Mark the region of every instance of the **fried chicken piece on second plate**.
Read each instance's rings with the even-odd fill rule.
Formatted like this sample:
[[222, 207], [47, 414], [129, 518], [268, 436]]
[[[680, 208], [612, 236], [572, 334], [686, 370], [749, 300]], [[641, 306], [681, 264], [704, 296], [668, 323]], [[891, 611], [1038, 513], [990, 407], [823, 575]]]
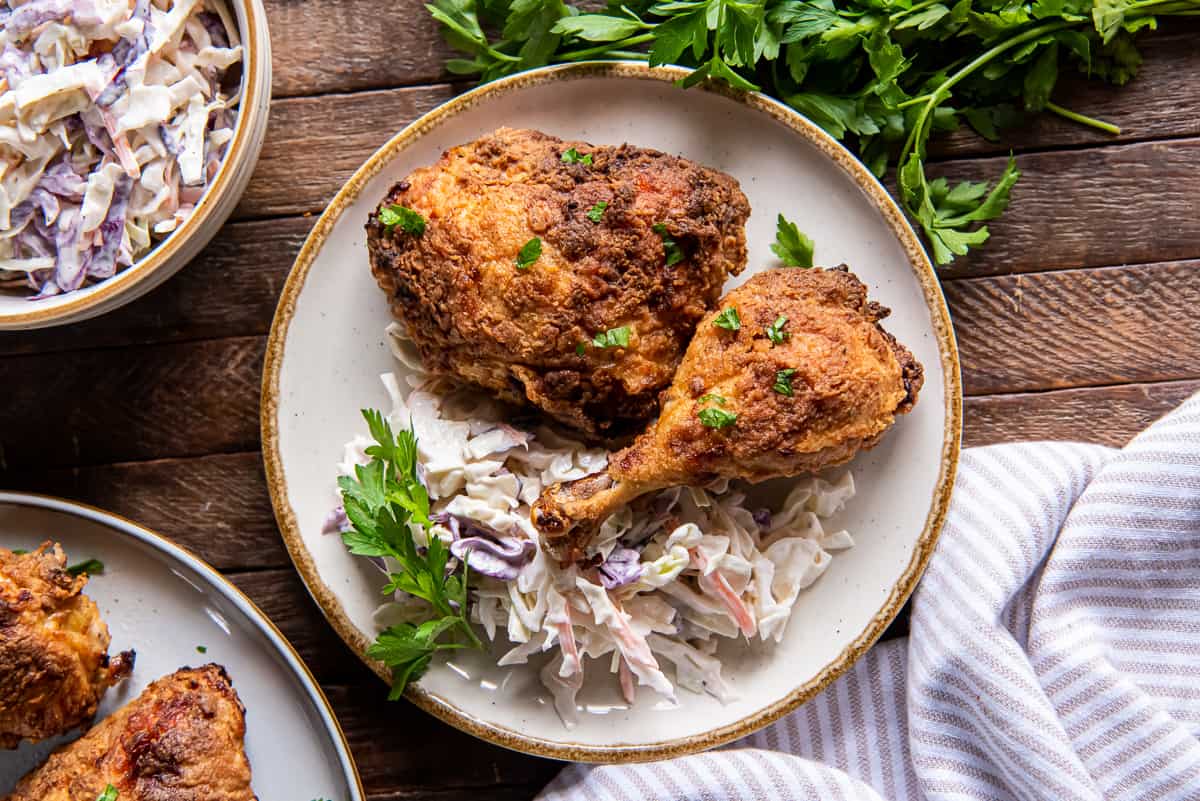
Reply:
[[39, 740], [61, 734], [91, 721], [104, 692], [131, 672], [135, 656], [131, 650], [109, 659], [110, 634], [94, 602], [82, 592], [89, 579], [86, 575], [72, 576], [66, 569], [66, 557], [60, 545], [47, 542], [33, 552], [21, 555], [0, 547], [0, 748], [14, 748], [24, 739]]
[[[532, 406], [595, 440], [638, 431], [658, 410], [658, 396], [668, 385], [698, 321], [714, 306], [729, 275], [741, 272], [746, 260], [745, 223], [751, 209], [737, 182], [730, 176], [679, 157], [630, 145], [594, 146], [529, 130], [503, 129], [447, 151], [436, 164], [418, 169], [392, 188], [366, 226], [372, 272], [420, 354], [426, 370], [472, 384], [509, 403]], [[425, 220], [422, 224], [388, 223], [393, 203], [416, 212]], [[562, 158], [573, 151], [577, 157], [568, 164]]]
[[[645, 493], [672, 486], [704, 484], [722, 476], [756, 482], [773, 478], [811, 473], [849, 461], [858, 451], [875, 446], [899, 415], [912, 409], [923, 381], [923, 369], [908, 350], [878, 324], [890, 311], [867, 299], [867, 288], [843, 266], [835, 269], [785, 269], [762, 272], [728, 294], [715, 311], [702, 321], [664, 398], [660, 418], [629, 447], [610, 456], [607, 471], [547, 488], [533, 508], [532, 519], [551, 551], [566, 562], [581, 557], [603, 521], [620, 506]], [[735, 309], [741, 324], [735, 331], [716, 325], [719, 319], [732, 328], [730, 308]]]
[[152, 683], [139, 697], [95, 726], [85, 736], [53, 753], [44, 765], [22, 779], [5, 801], [96, 801], [110, 784], [117, 790], [119, 801], [256, 801], [251, 788], [251, 769], [244, 750], [245, 723], [243, 707], [223, 667], [211, 664], [198, 668], [185, 668]]

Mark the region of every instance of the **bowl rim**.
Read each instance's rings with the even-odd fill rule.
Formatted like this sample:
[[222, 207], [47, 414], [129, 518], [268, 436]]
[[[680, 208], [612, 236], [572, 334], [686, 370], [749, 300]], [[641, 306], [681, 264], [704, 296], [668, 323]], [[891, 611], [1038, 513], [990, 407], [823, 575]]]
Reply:
[[151, 529], [121, 515], [81, 502], [39, 493], [10, 491], [0, 491], [0, 505], [7, 504], [72, 515], [113, 529], [147, 546], [171, 560], [183, 564], [206, 579], [209, 585], [237, 608], [249, 620], [284, 659], [320, 714], [326, 730], [331, 736], [346, 781], [352, 793], [357, 793], [353, 801], [365, 801], [366, 795], [349, 743], [338, 719], [319, 682], [287, 638], [261, 609], [231, 581], [196, 554]]
[[[911, 595], [932, 554], [945, 519], [958, 462], [962, 422], [962, 389], [957, 345], [943, 293], [933, 267], [909, 222], [886, 190], [857, 158], [807, 118], [776, 100], [759, 93], [746, 93], [707, 81], [698, 88], [724, 96], [770, 116], [807, 140], [842, 169], [875, 205], [905, 250], [910, 266], [923, 291], [937, 340], [945, 384], [944, 398], [945, 426], [939, 474], [924, 527], [907, 566], [882, 606], [860, 634], [810, 680], [790, 691], [786, 696], [732, 723], [698, 735], [645, 744], [596, 745], [543, 739], [480, 718], [455, 707], [450, 700], [411, 683], [405, 691], [407, 700], [452, 726], [491, 743], [533, 755], [575, 762], [607, 763], [642, 762], [693, 754], [741, 738], [771, 723], [806, 702], [844, 673], [881, 635]], [[300, 534], [296, 516], [290, 504], [279, 448], [279, 381], [288, 332], [308, 272], [341, 215], [367, 184], [406, 146], [426, 135], [443, 120], [502, 94], [545, 83], [596, 77], [674, 82], [690, 73], [686, 68], [671, 66], [650, 67], [640, 61], [596, 61], [544, 67], [522, 72], [479, 86], [446, 102], [413, 121], [370, 156], [335, 195], [310, 232], [283, 287], [266, 346], [260, 412], [262, 450], [268, 488], [280, 532], [291, 557], [308, 590], [335, 631], [367, 666], [383, 679], [391, 682], [386, 667], [364, 655], [370, 643], [351, 621], [334, 594], [323, 581]]]
[[20, 330], [70, 322], [79, 315], [92, 312], [124, 294], [144, 284], [173, 260], [195, 235], [203, 230], [220, 206], [217, 200], [235, 182], [238, 170], [244, 159], [257, 156], [256, 140], [261, 142], [261, 136], [256, 136], [250, 118], [257, 115], [257, 102], [264, 91], [270, 93], [270, 49], [265, 8], [261, 0], [217, 0], [242, 9], [245, 25], [239, 24], [244, 68], [234, 135], [212, 184], [206, 189], [192, 214], [176, 229], [134, 264], [83, 292], [68, 293], [68, 300], [37, 306], [41, 301], [29, 301], [33, 307], [28, 311], [12, 313], [0, 311], [0, 330]]

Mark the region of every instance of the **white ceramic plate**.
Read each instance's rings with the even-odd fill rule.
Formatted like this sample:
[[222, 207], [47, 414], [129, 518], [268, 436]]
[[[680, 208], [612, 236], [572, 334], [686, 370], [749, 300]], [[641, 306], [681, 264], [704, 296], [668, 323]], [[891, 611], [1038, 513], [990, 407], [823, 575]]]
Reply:
[[265, 135], [270, 102], [271, 76], [271, 52], [266, 13], [261, 0], [226, 0], [236, 19], [244, 51], [241, 99], [234, 135], [218, 173], [190, 216], [178, 229], [131, 266], [108, 279], [75, 291], [33, 301], [23, 294], [0, 293], [0, 331], [42, 328], [90, 319], [124, 305], [154, 289], [190, 262], [213, 237], [233, 211], [253, 173]]
[[[118, 517], [67, 501], [15, 493], [0, 493], [0, 545], [31, 550], [49, 538], [62, 544], [71, 563], [97, 557], [105, 564], [105, 573], [91, 578], [85, 592], [97, 603], [113, 637], [110, 654], [132, 648], [138, 653], [132, 678], [105, 694], [97, 721], [137, 696], [149, 683], [180, 668], [215, 662], [225, 666], [247, 711], [246, 749], [251, 764], [254, 790], [263, 801], [305, 801], [322, 797], [331, 801], [361, 801], [365, 798], [345, 740], [327, 702], [297, 654], [263, 614], [242, 594], [207, 564], [149, 531]], [[21, 776], [38, 765], [55, 745], [76, 738], [77, 734], [0, 753], [0, 796], [10, 791]]]
[[499, 744], [547, 756], [592, 761], [651, 759], [711, 747], [757, 729], [796, 706], [842, 672], [879, 636], [911, 592], [939, 531], [957, 460], [961, 397], [956, 349], [940, 287], [914, 234], [882, 187], [840, 146], [793, 111], [764, 97], [706, 90], [682, 91], [670, 83], [684, 71], [608, 63], [543, 69], [487, 85], [452, 101], [415, 122], [372, 157], [335, 198], [310, 235], [284, 290], [267, 349], [262, 412], [264, 453], [276, 513], [290, 551], [310, 590], [342, 637], [360, 654], [375, 635], [371, 614], [379, 601], [379, 575], [365, 560], [349, 556], [337, 537], [321, 535], [322, 522], [333, 503], [334, 466], [344, 441], [363, 430], [360, 407], [389, 408], [378, 374], [404, 371], [390, 356], [382, 332], [389, 320], [388, 303], [370, 275], [363, 224], [390, 186], [416, 167], [433, 163], [443, 150], [504, 126], [528, 127], [597, 144], [631, 143], [684, 156], [737, 177], [753, 208], [747, 231], [750, 264], [739, 280], [777, 263], [769, 252], [777, 213], [783, 212], [814, 239], [819, 264], [847, 263], [893, 313], [885, 324], [926, 366], [926, 379], [919, 403], [874, 450], [859, 456], [851, 466], [859, 491], [841, 520], [857, 541], [798, 602], [783, 643], [777, 647], [729, 643], [721, 647], [726, 673], [742, 697], [729, 705], [681, 690], [681, 708], [667, 709], [651, 701], [624, 708], [613, 680], [587, 685], [579, 697], [586, 713], [577, 729], [564, 729], [530, 667], [499, 669], [485, 659], [435, 665], [408, 697], [436, 716]]

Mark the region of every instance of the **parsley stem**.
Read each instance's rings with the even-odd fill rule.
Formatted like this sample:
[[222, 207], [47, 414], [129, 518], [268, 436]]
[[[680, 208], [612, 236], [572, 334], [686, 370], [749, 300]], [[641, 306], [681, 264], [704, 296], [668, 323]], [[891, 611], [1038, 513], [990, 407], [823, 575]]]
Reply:
[[1114, 135], [1118, 135], [1122, 132], [1118, 126], [1070, 110], [1062, 107], [1052, 102], [1046, 102], [1045, 109], [1074, 122], [1098, 129]]
[[1063, 20], [1037, 26], [1000, 43], [981, 54], [944, 81], [929, 96], [902, 149], [899, 164], [904, 165], [910, 152], [916, 152], [922, 148], [928, 137], [927, 128], [931, 121], [934, 109], [949, 96], [949, 90], [963, 80], [1001, 54], [1021, 44], [1044, 35], [1070, 26], [1070, 22]]
[[624, 49], [654, 40], [656, 35], [652, 32], [647, 32], [614, 42], [606, 43], [576, 51], [565, 53], [555, 58], [560, 61], [575, 61], [586, 60], [596, 56], [606, 55], [615, 49]]
[[895, 23], [897, 20], [928, 7], [936, 4], [942, 2], [942, 0], [925, 0], [922, 2], [918, 3], [910, 8], [891, 14], [888, 18], [889, 23]]

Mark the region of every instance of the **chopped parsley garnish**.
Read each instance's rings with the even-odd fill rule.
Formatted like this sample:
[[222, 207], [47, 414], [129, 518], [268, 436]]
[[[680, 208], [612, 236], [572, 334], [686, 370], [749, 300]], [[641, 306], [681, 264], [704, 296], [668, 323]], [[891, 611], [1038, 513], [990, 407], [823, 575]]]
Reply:
[[668, 233], [665, 224], [661, 223], [656, 223], [652, 225], [652, 230], [660, 236], [663, 246], [666, 259], [665, 266], [669, 267], [682, 261], [684, 257], [684, 253], [678, 244]]
[[591, 344], [598, 348], [621, 347], [627, 347], [629, 343], [630, 329], [627, 325], [622, 327], [613, 328], [596, 335], [592, 340]]
[[791, 378], [797, 371], [792, 368], [788, 368], [777, 371], [773, 387], [774, 391], [782, 395], [793, 397], [794, 393], [791, 383]]
[[789, 334], [783, 330], [788, 320], [786, 316], [780, 315], [772, 324], [765, 329], [768, 337], [774, 345], [782, 344]]
[[397, 225], [405, 232], [418, 237], [424, 234], [426, 226], [426, 220], [418, 213], [402, 205], [392, 204], [379, 209], [379, 220], [385, 227], [385, 233], [390, 235]]
[[771, 249], [787, 266], [809, 268], [813, 267], [814, 245], [813, 241], [799, 231], [796, 225], [786, 219], [783, 215], [779, 214], [777, 220], [777, 233], [775, 242], [771, 245]]
[[[738, 415], [715, 407], [701, 408], [697, 413], [699, 420], [704, 426], [718, 429], [733, 425], [736, 421]], [[726, 399], [713, 393], [708, 393], [697, 399], [697, 404], [702, 405], [709, 402], [713, 402], [720, 406], [725, 406]]]
[[[468, 568], [464, 561], [460, 570], [448, 568], [450, 551], [441, 538], [431, 533], [429, 495], [417, 472], [417, 439], [412, 428], [394, 433], [383, 414], [376, 410], [362, 410], [375, 443], [365, 450], [371, 462], [355, 467], [355, 475], [338, 478], [345, 514], [353, 527], [340, 535], [349, 551], [356, 555], [387, 558], [397, 568], [389, 572], [389, 581], [382, 591], [386, 596], [401, 591], [427, 602], [425, 622], [401, 622], [382, 631], [366, 653], [370, 658], [383, 662], [392, 671], [393, 681], [390, 699], [399, 698], [410, 681], [417, 679], [426, 670], [435, 652], [446, 649], [482, 648], [482, 643], [472, 629], [468, 617]], [[413, 527], [425, 530], [424, 543], [418, 543], [414, 538]]]
[[586, 215], [592, 222], [599, 223], [604, 213], [608, 206], [608, 202], [601, 201], [592, 206], [586, 214]]
[[582, 164], [586, 166], [593, 166], [593, 158], [592, 154], [580, 154], [576, 149], [572, 147], [563, 152], [561, 159], [564, 164]]
[[737, 309], [734, 307], [727, 307], [714, 319], [713, 324], [717, 327], [732, 331], [736, 331], [740, 329], [741, 323]]
[[737, 419], [737, 415], [719, 408], [711, 407], [699, 410], [698, 414], [700, 421], [704, 426], [716, 429], [724, 428], [733, 425]]
[[96, 801], [117, 801], [119, 795], [117, 789], [111, 784], [107, 784], [103, 792], [97, 797]]
[[580, 356], [584, 356], [586, 352], [586, 344], [582, 342], [576, 344], [575, 350], [576, 354]]
[[24, 555], [30, 553], [24, 549], [14, 549], [10, 552], [14, 555]]
[[101, 561], [94, 559], [89, 559], [82, 562], [67, 567], [66, 569], [69, 574], [73, 576], [78, 576], [82, 574], [97, 575], [104, 573], [104, 565]]
[[537, 237], [533, 237], [520, 248], [516, 261], [517, 270], [526, 270], [542, 256], [542, 243], [541, 239]]
[[208, 650], [206, 646], [202, 645], [196, 646], [196, 651], [201, 654], [206, 654]]

